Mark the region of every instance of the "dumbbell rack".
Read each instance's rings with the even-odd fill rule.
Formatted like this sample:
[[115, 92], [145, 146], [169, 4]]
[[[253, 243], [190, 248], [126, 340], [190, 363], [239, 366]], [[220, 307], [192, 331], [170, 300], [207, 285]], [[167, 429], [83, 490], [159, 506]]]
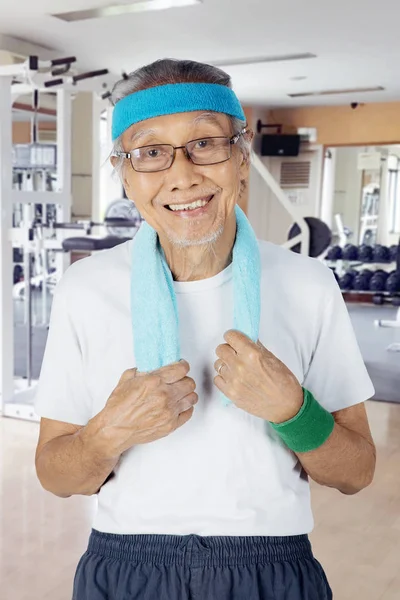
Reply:
[[[392, 293], [385, 291], [353, 290], [342, 290], [343, 297], [347, 302], [370, 303], [378, 305], [387, 304], [391, 304], [394, 306], [400, 306], [400, 293]], [[376, 270], [392, 270], [396, 268], [396, 261], [389, 261], [381, 263], [375, 262], [365, 262], [358, 260], [352, 261], [340, 259], [335, 261], [325, 259], [324, 262], [329, 268], [334, 268], [340, 277], [350, 269], [356, 269], [360, 267], [369, 268], [373, 271]]]

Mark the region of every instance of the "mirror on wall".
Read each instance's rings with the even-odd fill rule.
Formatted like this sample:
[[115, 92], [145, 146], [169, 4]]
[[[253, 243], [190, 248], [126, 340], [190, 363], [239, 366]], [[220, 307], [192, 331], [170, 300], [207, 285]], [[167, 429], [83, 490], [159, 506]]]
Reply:
[[398, 145], [372, 146], [349, 146], [326, 148], [325, 155], [321, 214], [325, 216], [324, 220], [330, 223], [338, 240], [345, 236], [347, 242], [358, 245], [365, 244], [373, 246], [377, 244], [388, 245], [397, 244], [400, 233], [400, 144]]

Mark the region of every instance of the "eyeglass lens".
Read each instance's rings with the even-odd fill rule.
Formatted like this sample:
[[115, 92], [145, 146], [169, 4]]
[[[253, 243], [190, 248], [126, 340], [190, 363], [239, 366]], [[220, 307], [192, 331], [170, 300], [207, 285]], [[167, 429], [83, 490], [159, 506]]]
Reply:
[[[228, 160], [231, 155], [231, 144], [229, 138], [221, 137], [214, 137], [191, 141], [186, 144], [186, 151], [193, 163], [199, 165], [208, 165], [215, 164]], [[147, 146], [135, 149], [131, 151], [131, 160], [133, 168], [138, 171], [143, 171], [152, 172], [167, 169], [173, 163], [174, 150], [173, 145], [159, 145]]]

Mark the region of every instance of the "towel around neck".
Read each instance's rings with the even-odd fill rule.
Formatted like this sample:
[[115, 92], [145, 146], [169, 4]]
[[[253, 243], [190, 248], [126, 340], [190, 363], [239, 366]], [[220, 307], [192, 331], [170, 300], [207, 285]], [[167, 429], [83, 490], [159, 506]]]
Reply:
[[[172, 275], [155, 230], [144, 221], [135, 237], [132, 246], [131, 277], [131, 314], [133, 333], [135, 364], [140, 372], [149, 372], [180, 360], [179, 317]], [[234, 322], [231, 327], [242, 332], [255, 342], [258, 340], [260, 315], [260, 286], [261, 268], [259, 248], [255, 234], [244, 212], [236, 205], [235, 210], [237, 230], [233, 251]]]

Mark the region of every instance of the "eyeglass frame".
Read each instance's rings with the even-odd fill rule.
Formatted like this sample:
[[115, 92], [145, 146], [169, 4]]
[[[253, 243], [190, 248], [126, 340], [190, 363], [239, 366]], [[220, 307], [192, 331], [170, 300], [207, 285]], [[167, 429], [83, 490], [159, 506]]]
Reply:
[[[160, 146], [167, 146], [173, 149], [171, 164], [165, 168], [153, 171], [140, 171], [133, 166], [131, 158], [132, 158], [132, 152], [126, 152], [116, 151], [113, 155], [119, 158], [129, 159], [132, 168], [135, 172], [148, 173], [162, 172], [172, 167], [176, 157], [176, 152], [178, 149], [182, 149], [187, 159], [197, 166], [210, 166], [216, 164], [221, 164], [231, 159], [232, 155], [231, 146], [236, 144], [242, 136], [249, 132], [247, 125], [238, 133], [229, 138], [226, 136], [213, 136], [203, 137], [188, 141], [184, 146], [174, 146], [171, 144], [159, 144], [147, 145], [136, 148], [133, 150], [138, 150]], [[230, 156], [222, 161], [218, 161], [217, 163], [202, 163], [198, 164], [193, 161], [187, 150], [187, 145], [198, 141], [207, 140], [210, 139], [224, 139], [229, 140], [230, 148]]]

